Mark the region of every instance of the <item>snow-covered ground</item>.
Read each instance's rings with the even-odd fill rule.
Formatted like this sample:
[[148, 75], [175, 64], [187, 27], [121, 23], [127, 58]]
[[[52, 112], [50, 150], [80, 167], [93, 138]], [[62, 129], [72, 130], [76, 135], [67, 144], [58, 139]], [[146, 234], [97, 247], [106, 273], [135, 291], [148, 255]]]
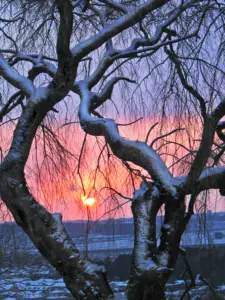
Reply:
[[[49, 266], [37, 267], [33, 266], [31, 267], [25, 267], [22, 269], [18, 268], [6, 269], [0, 269], [0, 300], [46, 300], [62, 299], [73, 300], [63, 281], [53, 269]], [[185, 288], [185, 282], [180, 280], [172, 284], [168, 284], [166, 294], [168, 300], [179, 300]], [[116, 294], [115, 300], [126, 300], [124, 292], [127, 282], [121, 282], [113, 281], [111, 285]], [[208, 287], [203, 285], [200, 281], [197, 286], [191, 290], [190, 294], [192, 300], [197, 294], [201, 297], [208, 293]], [[221, 286], [216, 291], [221, 295], [225, 295], [225, 286]]]
[[14, 300], [31, 299], [73, 299], [69, 292], [66, 288], [62, 278], [59, 278], [58, 274], [52, 270], [47, 267], [37, 267], [34, 266], [30, 267], [25, 267], [22, 269], [18, 268], [6, 269], [0, 269], [0, 299]]
[[[10, 300], [37, 299], [73, 299], [65, 286], [63, 281], [53, 269], [47, 265], [43, 265], [43, 260], [38, 259], [37, 251], [29, 240], [25, 239], [23, 244], [21, 241], [22, 234], [17, 236], [18, 240], [17, 250], [18, 258], [10, 260], [14, 242], [5, 247], [6, 261], [12, 261], [14, 264], [18, 262], [25, 265], [28, 263], [33, 265], [20, 268], [13, 267], [6, 270], [0, 268], [0, 300], [6, 299]], [[129, 235], [117, 235], [89, 234], [88, 245], [89, 256], [101, 260], [108, 256], [114, 259], [121, 254], [128, 254], [132, 252], [133, 244], [133, 236]], [[210, 239], [204, 239], [204, 236], [199, 236], [196, 228], [196, 224], [191, 224], [182, 239], [182, 245], [191, 246], [197, 246], [201, 244], [207, 245], [209, 240], [215, 244], [225, 244], [225, 213], [222, 221], [214, 221], [210, 233]], [[184, 282], [178, 281], [171, 285], [167, 285], [167, 298], [173, 300], [180, 299], [185, 287]], [[111, 284], [116, 293], [116, 300], [124, 300], [124, 290], [127, 282], [112, 282]], [[192, 299], [197, 293], [201, 297], [206, 291], [208, 287], [200, 285], [191, 291]], [[82, 254], [86, 248], [83, 237], [73, 239]], [[217, 291], [225, 293], [225, 286], [221, 286]], [[6, 244], [1, 241], [1, 245]]]

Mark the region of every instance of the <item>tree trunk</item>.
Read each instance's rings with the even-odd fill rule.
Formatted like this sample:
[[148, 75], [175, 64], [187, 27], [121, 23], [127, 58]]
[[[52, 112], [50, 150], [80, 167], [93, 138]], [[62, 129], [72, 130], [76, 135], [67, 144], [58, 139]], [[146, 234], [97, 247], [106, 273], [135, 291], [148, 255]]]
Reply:
[[129, 300], [162, 300], [166, 299], [165, 296], [165, 286], [167, 279], [163, 273], [156, 273], [154, 269], [153, 269], [146, 272], [140, 276], [137, 275], [137, 276], [133, 278], [132, 283], [132, 285], [130, 281], [129, 283], [127, 291], [127, 296]]
[[60, 274], [63, 278], [67, 287], [76, 300], [92, 300], [97, 299], [102, 300], [111, 299], [113, 294], [107, 280], [105, 271], [100, 267], [90, 263], [81, 259], [79, 252], [68, 235], [63, 225], [60, 214], [51, 214], [42, 206], [37, 202], [29, 192], [24, 177], [23, 171], [19, 170], [16, 166], [9, 169], [5, 166], [0, 168], [0, 195], [6, 205], [12, 214], [17, 224], [25, 231], [39, 251]]
[[[165, 300], [165, 287], [166, 283], [174, 269], [178, 254], [180, 240], [182, 233], [184, 218], [185, 207], [184, 206], [184, 197], [181, 196], [178, 200], [174, 198], [170, 195], [166, 197], [164, 193], [161, 194], [158, 188], [153, 184], [148, 184], [142, 183], [141, 189], [136, 192], [132, 205], [132, 210], [134, 218], [134, 249], [132, 257], [132, 264], [131, 273], [127, 288], [127, 296], [129, 300]], [[163, 203], [165, 203], [165, 215], [163, 224], [161, 230], [160, 244], [157, 246], [156, 233], [156, 217], [159, 210]]]
[[13, 216], [15, 221], [26, 233], [30, 238], [38, 250], [59, 273], [63, 278], [67, 287], [76, 300], [92, 300], [97, 299], [101, 300], [110, 299], [113, 294], [106, 278], [106, 272], [99, 267], [87, 261], [81, 259], [79, 252], [68, 235], [63, 225], [60, 214], [51, 214], [41, 205], [37, 202], [27, 188], [25, 179], [24, 170], [34, 136], [39, 125], [42, 121], [46, 113], [49, 109], [53, 100], [49, 97], [48, 101], [41, 103], [39, 107], [34, 101], [30, 101], [19, 120], [15, 130], [12, 143], [9, 152], [0, 166], [0, 196], [3, 201]]

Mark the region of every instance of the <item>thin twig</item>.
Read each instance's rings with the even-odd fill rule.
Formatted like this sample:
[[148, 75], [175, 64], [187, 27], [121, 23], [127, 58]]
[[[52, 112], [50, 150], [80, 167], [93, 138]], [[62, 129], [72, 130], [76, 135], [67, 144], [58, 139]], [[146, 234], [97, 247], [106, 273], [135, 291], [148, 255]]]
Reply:
[[153, 147], [154, 143], [161, 139], [166, 137], [178, 131], [186, 130], [183, 128], [178, 128], [176, 129], [175, 129], [170, 132], [160, 136], [154, 139], [150, 145], [150, 147]]
[[139, 121], [143, 119], [143, 117], [140, 117], [140, 118], [136, 120], [126, 124], [123, 124], [117, 123], [117, 126], [128, 126], [138, 122]]
[[150, 136], [150, 134], [154, 128], [158, 125], [159, 122], [156, 122], [156, 123], [152, 125], [148, 132], [146, 137], [145, 142], [147, 144], [149, 136]]

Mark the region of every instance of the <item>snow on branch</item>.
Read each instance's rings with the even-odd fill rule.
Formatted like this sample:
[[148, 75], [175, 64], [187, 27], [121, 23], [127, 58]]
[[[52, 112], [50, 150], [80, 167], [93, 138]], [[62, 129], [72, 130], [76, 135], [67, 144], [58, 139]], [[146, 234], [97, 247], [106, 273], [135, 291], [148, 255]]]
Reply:
[[[102, 31], [77, 45], [72, 49], [73, 55], [77, 57], [83, 57], [87, 54], [91, 52], [102, 45], [106, 42], [111, 38], [115, 36], [119, 33], [141, 21], [147, 14], [162, 6], [169, 1], [157, 1], [152, 0], [140, 5], [124, 15], [109, 25], [105, 26]], [[174, 12], [170, 15], [168, 19], [160, 24], [156, 29], [155, 34], [150, 38], [145, 37], [132, 40], [131, 45], [126, 49], [114, 54], [116, 54], [123, 57], [129, 55], [139, 47], [143, 47], [155, 45], [160, 39], [163, 33], [167, 33], [167, 36], [171, 36], [171, 32], [176, 36], [176, 31], [168, 30], [168, 26], [172, 24], [180, 15], [184, 11], [191, 6], [194, 1], [192, 0], [186, 0], [183, 4], [177, 7]]]
[[45, 73], [49, 75], [49, 76], [53, 78], [56, 74], [57, 73], [57, 69], [55, 65], [49, 61], [45, 61], [44, 59], [45, 59], [43, 55], [31, 55], [29, 54], [17, 53], [10, 62], [10, 66], [13, 66], [19, 62], [23, 61], [28, 62], [29, 62], [33, 65], [31, 69], [28, 73], [29, 77], [27, 77], [33, 81], [40, 73]]
[[95, 98], [95, 94], [91, 92], [88, 88], [86, 83], [82, 81], [83, 82], [79, 82], [81, 101], [79, 109], [79, 116], [81, 125], [84, 131], [89, 134], [95, 136], [104, 136], [107, 142], [110, 146], [114, 154], [119, 158], [126, 161], [130, 161], [148, 171], [151, 176], [152, 176], [153, 180], [157, 180], [166, 191], [176, 197], [176, 188], [172, 184], [172, 175], [167, 168], [163, 161], [157, 153], [145, 143], [140, 141], [132, 141], [125, 138], [121, 137], [119, 133], [118, 128], [114, 120], [107, 118], [100, 118], [92, 117], [90, 113], [92, 102]]
[[[152, 7], [146, 3], [136, 8], [110, 25], [105, 25], [101, 32], [85, 41], [80, 43], [74, 47], [72, 51], [75, 56], [84, 56], [97, 48], [106, 42], [107, 44], [107, 49], [99, 64], [89, 78], [87, 79], [89, 88], [91, 88], [98, 83], [108, 68], [118, 59], [136, 57], [149, 56], [151, 55], [150, 51], [153, 52], [164, 46], [168, 45], [196, 36], [196, 32], [171, 40], [170, 37], [177, 35], [175, 31], [168, 28], [180, 15], [185, 10], [191, 5], [193, 1], [187, 0], [173, 12], [168, 19], [157, 26], [154, 35], [149, 39], [145, 34], [145, 38], [137, 38], [133, 39], [129, 47], [125, 49], [120, 50], [113, 48], [113, 46], [110, 39], [118, 33], [128, 28], [141, 21], [145, 17], [144, 13], [141, 18], [137, 13], [139, 9], [141, 16], [142, 6], [149, 7], [149, 11], [156, 9], [152, 3]], [[159, 42], [164, 32], [166, 35], [163, 40], [164, 41]], [[136, 20], [130, 20], [131, 15], [138, 19]], [[139, 47], [144, 47], [138, 50]], [[140, 54], [144, 52], [144, 54]]]
[[146, 2], [133, 9], [127, 14], [121, 17], [109, 25], [105, 26], [99, 33], [93, 36], [73, 47], [72, 52], [74, 56], [78, 58], [82, 58], [94, 50], [102, 45], [110, 39], [123, 31], [128, 28], [136, 24], [144, 18], [147, 14], [164, 5], [169, 1], [167, 0], [150, 0]]
[[219, 166], [215, 167], [209, 168], [203, 171], [198, 181], [198, 184], [200, 191], [211, 189], [219, 189], [221, 195], [224, 196], [225, 196], [225, 189], [224, 185], [225, 179], [225, 167]]
[[[213, 189], [219, 189], [222, 196], [225, 192], [224, 184], [225, 180], [225, 167], [219, 166], [215, 166], [217, 167], [211, 167], [204, 170], [201, 174], [199, 178], [194, 187], [197, 193], [199, 193], [202, 191]], [[182, 176], [174, 177], [173, 182], [174, 186], [178, 188], [182, 188], [183, 190], [183, 187], [187, 181], [187, 174], [186, 176]], [[192, 194], [193, 190], [193, 186], [189, 186], [187, 190], [185, 191], [186, 195], [191, 194]]]
[[47, 60], [58, 61], [55, 59], [41, 55], [27, 54], [19, 53], [15, 55], [10, 63], [10, 66], [13, 66], [17, 63], [21, 61], [25, 61], [29, 62], [33, 64], [33, 69], [39, 70], [39, 74], [41, 72], [49, 74], [52, 77], [54, 77], [57, 71], [57, 69], [55, 65], [52, 63], [44, 60]]
[[31, 96], [35, 89], [33, 85], [32, 81], [31, 81], [22, 75], [19, 74], [11, 68], [7, 61], [6, 61], [1, 53], [0, 54], [0, 75], [9, 82], [15, 87], [24, 92], [27, 96]]
[[[154, 199], [154, 197], [150, 198], [145, 196], [145, 195], [149, 188], [145, 183], [142, 183], [140, 188], [134, 195], [135, 199], [132, 204], [132, 210], [134, 218], [135, 235], [134, 242], [134, 257], [136, 268], [141, 271], [145, 270], [147, 271], [153, 268], [157, 270], [158, 266], [155, 258], [156, 248], [156, 227], [155, 214], [153, 217], [152, 211], [154, 210], [153, 207], [156, 203], [158, 199]], [[157, 191], [159, 196], [161, 194]]]
[[[163, 33], [167, 33], [167, 37], [176, 36], [176, 31], [170, 30], [169, 31], [168, 26], [172, 24], [180, 15], [183, 11], [187, 9], [192, 3], [194, 1], [190, 0], [187, 0], [172, 13], [168, 19], [156, 27], [155, 34], [150, 38], [137, 38], [133, 40], [128, 48], [124, 50], [119, 54], [118, 54], [117, 58], [123, 57], [127, 57], [129, 55], [135, 54], [137, 49], [140, 47], [150, 47], [154, 45], [156, 46], [153, 48], [150, 48], [145, 50], [145, 48], [141, 49], [141, 51], [148, 51], [153, 49], [157, 46], [161, 48], [161, 45], [156, 45], [159, 41], [163, 34]], [[181, 38], [184, 39], [185, 37]], [[168, 42], [171, 43], [172, 41]]]
[[86, 82], [89, 88], [91, 88], [95, 86], [102, 78], [104, 74], [107, 70], [113, 63], [114, 62], [114, 58], [112, 58], [112, 54], [116, 52], [111, 49], [109, 50], [107, 50], [104, 55], [100, 61], [98, 65], [91, 75], [86, 79]]

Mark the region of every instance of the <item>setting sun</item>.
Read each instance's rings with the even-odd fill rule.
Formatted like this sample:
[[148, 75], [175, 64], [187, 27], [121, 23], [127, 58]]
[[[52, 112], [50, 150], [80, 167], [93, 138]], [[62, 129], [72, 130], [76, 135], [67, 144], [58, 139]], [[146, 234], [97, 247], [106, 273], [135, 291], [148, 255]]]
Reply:
[[82, 196], [81, 198], [83, 203], [85, 204], [83, 205], [89, 206], [93, 206], [95, 204], [96, 200], [94, 197], [92, 197]]

